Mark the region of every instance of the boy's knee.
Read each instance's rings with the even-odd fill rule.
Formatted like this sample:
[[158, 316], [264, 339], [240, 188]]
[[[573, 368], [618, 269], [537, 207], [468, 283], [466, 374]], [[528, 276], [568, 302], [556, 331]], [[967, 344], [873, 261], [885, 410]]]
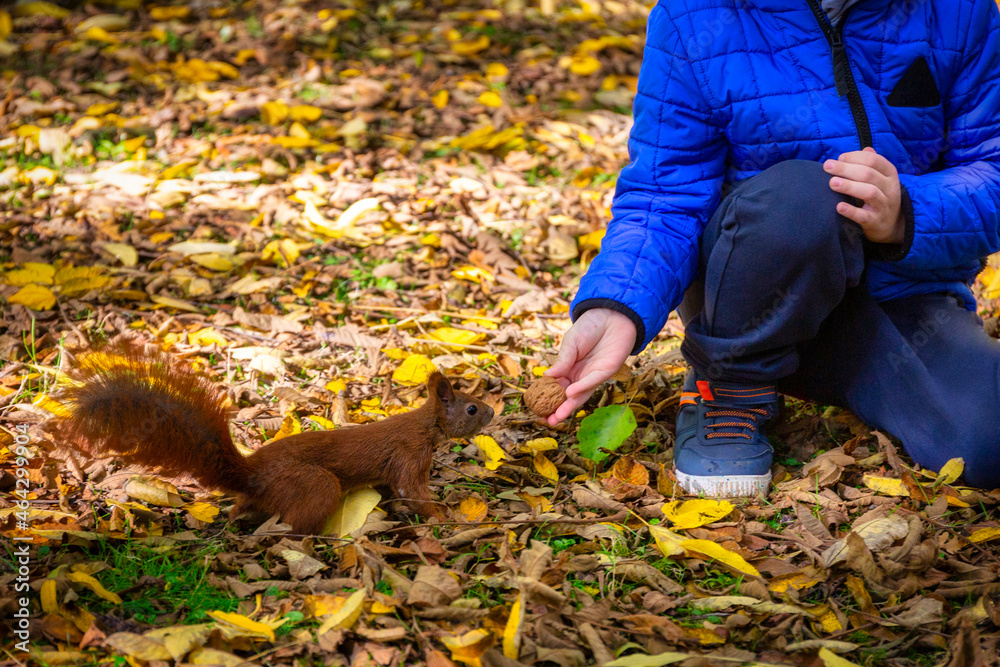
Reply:
[[755, 226], [755, 232], [766, 238], [776, 251], [812, 253], [828, 244], [839, 246], [856, 231], [859, 236], [861, 230], [837, 213], [836, 206], [845, 198], [829, 188], [830, 177], [818, 162], [803, 160], [789, 160], [774, 165], [738, 185], [739, 204], [737, 208], [741, 226], [745, 223]]

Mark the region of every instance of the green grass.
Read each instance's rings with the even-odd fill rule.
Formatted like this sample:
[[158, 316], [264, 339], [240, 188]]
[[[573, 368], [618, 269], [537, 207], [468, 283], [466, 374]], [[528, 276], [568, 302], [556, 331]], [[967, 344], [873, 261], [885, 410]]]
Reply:
[[85, 590], [81, 595], [82, 604], [93, 613], [110, 613], [140, 622], [155, 624], [159, 615], [177, 613], [177, 623], [190, 624], [204, 622], [209, 611], [217, 610], [230, 612], [236, 609], [238, 601], [233, 595], [210, 586], [206, 581], [211, 557], [223, 549], [221, 543], [210, 543], [194, 548], [162, 552], [130, 541], [117, 544], [101, 541], [93, 554], [94, 559], [108, 564], [109, 568], [93, 575], [108, 591], [117, 592], [136, 586], [142, 577], [153, 577], [159, 579], [122, 595], [123, 601], [121, 606], [108, 602]]

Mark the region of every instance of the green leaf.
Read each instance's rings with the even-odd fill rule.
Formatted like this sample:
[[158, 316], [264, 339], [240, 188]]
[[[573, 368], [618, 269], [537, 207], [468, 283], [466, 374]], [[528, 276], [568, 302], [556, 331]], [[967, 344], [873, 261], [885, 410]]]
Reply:
[[603, 448], [610, 451], [616, 450], [635, 429], [637, 425], [635, 416], [631, 409], [624, 405], [613, 405], [600, 408], [582, 420], [578, 433], [580, 455], [595, 462], [599, 462], [608, 456], [607, 452], [599, 451]]

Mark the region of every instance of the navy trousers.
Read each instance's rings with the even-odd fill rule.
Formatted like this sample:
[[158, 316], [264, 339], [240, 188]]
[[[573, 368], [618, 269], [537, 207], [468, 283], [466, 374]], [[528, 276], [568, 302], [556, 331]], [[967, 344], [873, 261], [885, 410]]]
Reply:
[[965, 479], [971, 486], [1000, 488], [1000, 342], [986, 336], [980, 319], [949, 294], [928, 294], [881, 302], [874, 301], [864, 288], [865, 242], [859, 226], [836, 213], [835, 206], [843, 197], [829, 189], [829, 177], [818, 162], [785, 161], [735, 185], [723, 199], [701, 238], [700, 279], [689, 290], [679, 310], [687, 325], [682, 352], [701, 377], [717, 381], [776, 384], [783, 393], [849, 408], [864, 421], [899, 438], [914, 461], [936, 471], [951, 457], [965, 458]]

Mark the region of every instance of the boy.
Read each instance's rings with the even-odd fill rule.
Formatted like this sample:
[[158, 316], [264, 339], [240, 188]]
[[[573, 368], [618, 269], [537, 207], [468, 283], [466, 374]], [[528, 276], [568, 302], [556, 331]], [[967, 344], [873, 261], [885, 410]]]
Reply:
[[620, 174], [608, 233], [571, 306], [574, 322], [549, 373], [566, 387], [567, 399], [549, 420], [552, 425], [572, 414], [626, 359], [649, 344], [677, 305], [687, 327], [682, 350], [691, 367], [682, 392], [673, 454], [677, 481], [689, 493], [718, 497], [767, 493], [773, 452], [760, 427], [777, 413], [778, 391], [849, 408], [869, 424], [898, 436], [916, 463], [935, 470], [952, 457], [964, 457], [966, 482], [991, 489], [1000, 484], [1000, 345], [984, 334], [969, 286], [982, 267], [981, 259], [1000, 249], [1000, 16], [993, 0], [662, 0], [651, 12], [630, 140], [631, 163]]

